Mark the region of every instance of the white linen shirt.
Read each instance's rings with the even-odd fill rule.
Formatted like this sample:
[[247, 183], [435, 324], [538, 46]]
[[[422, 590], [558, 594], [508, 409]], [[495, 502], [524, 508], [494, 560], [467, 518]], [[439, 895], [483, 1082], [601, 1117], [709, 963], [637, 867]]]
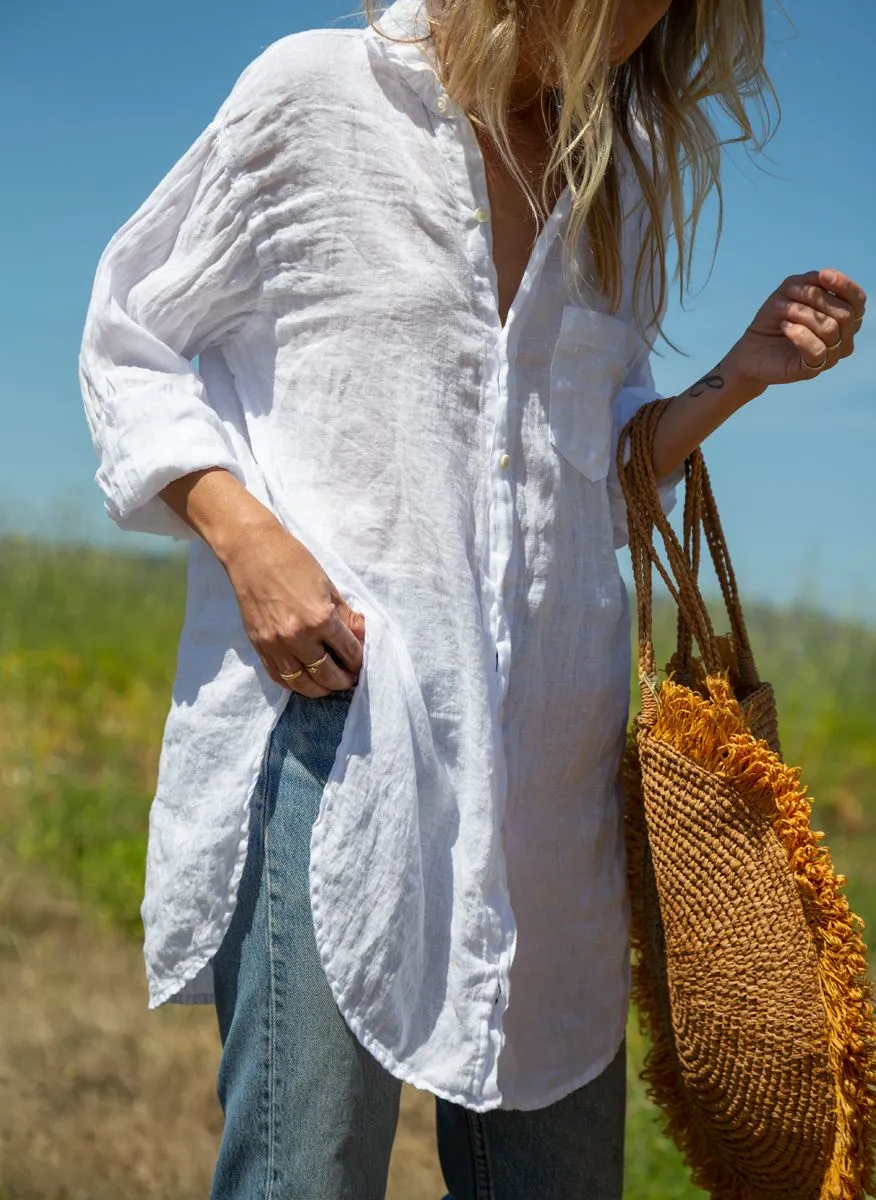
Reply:
[[[371, 30], [335, 30], [285, 37], [249, 67], [206, 131], [110, 243], [99, 266], [82, 346], [81, 381], [108, 512], [121, 527], [191, 539], [187, 607], [150, 824], [143, 920], [150, 1003], [212, 999], [210, 963], [230, 922], [247, 847], [250, 804], [269, 737], [288, 696], [267, 677], [244, 631], [233, 590], [216, 557], [156, 495], [172, 479], [212, 465], [228, 469], [313, 552], [347, 601], [366, 616], [364, 664], [312, 838], [311, 897], [318, 947], [329, 984], [346, 1021], [372, 1055], [397, 1077], [475, 1110], [543, 1107], [599, 1075], [624, 1037], [629, 985], [628, 917], [618, 773], [628, 709], [629, 621], [614, 548], [625, 540], [623, 506], [612, 464], [618, 426], [654, 393], [647, 345], [633, 324], [630, 292], [641, 218], [628, 175], [624, 303], [613, 316], [595, 290], [573, 300], [563, 282], [561, 243], [570, 205], [564, 194], [539, 237], [504, 329], [499, 318], [486, 178], [474, 128], [443, 92], [422, 47], [392, 43]], [[402, 37], [424, 29], [415, 0], [400, 0], [383, 18], [383, 28]]]

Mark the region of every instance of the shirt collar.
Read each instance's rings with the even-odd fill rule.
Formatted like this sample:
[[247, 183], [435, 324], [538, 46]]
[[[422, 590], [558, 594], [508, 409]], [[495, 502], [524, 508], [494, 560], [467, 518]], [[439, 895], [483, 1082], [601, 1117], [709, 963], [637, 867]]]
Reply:
[[[376, 24], [389, 38], [372, 29], [368, 30], [372, 45], [391, 62], [428, 109], [445, 120], [453, 120], [461, 115], [461, 109], [450, 100], [439, 81], [431, 46], [411, 39], [423, 38], [429, 31], [427, 13], [429, 0], [397, 0], [384, 11]], [[556, 231], [569, 215], [572, 199], [569, 189], [565, 188], [559, 199], [549, 222], [548, 236], [552, 238]]]
[[428, 36], [428, 0], [396, 0], [377, 20], [377, 30], [369, 30], [373, 45], [392, 63], [430, 111], [446, 119], [459, 115], [459, 111], [446, 95], [438, 79], [431, 46], [415, 40]]

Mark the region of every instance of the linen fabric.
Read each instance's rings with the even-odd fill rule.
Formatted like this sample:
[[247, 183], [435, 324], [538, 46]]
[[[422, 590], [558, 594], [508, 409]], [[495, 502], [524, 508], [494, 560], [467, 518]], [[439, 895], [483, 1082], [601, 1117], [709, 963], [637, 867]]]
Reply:
[[[246, 1200], [270, 1196], [278, 1200], [384, 1200], [402, 1084], [372, 1058], [347, 1027], [328, 986], [316, 946], [309, 898], [310, 833], [343, 730], [352, 694], [336, 692], [317, 702], [292, 694], [273, 732], [253, 801], [249, 848], [234, 915], [212, 966], [223, 1049], [218, 1085], [226, 1120], [210, 1200]], [[479, 1114], [445, 1100], [437, 1099], [437, 1149], [452, 1200], [533, 1200], [567, 1200], [572, 1195], [621, 1200], [624, 1154], [625, 1046], [599, 1077], [553, 1105], [531, 1112], [501, 1111]]]
[[[247, 69], [209, 127], [111, 242], [99, 266], [82, 346], [80, 378], [108, 513], [121, 527], [190, 538], [187, 608], [150, 825], [143, 919], [150, 1003], [213, 998], [209, 965], [231, 920], [248, 844], [250, 802], [270, 734], [288, 696], [267, 677], [244, 631], [233, 590], [216, 557], [156, 495], [173, 478], [213, 465], [228, 469], [315, 554], [341, 593], [366, 619], [364, 663], [312, 837], [311, 898], [317, 945], [332, 992], [349, 1026], [374, 1057], [397, 1077], [476, 1110], [544, 1107], [594, 1078], [612, 1061], [623, 1038], [629, 994], [628, 915], [618, 776], [628, 709], [629, 617], [614, 548], [625, 539], [623, 501], [612, 459], [619, 427], [654, 394], [648, 343], [632, 321], [632, 278], [643, 216], [633, 175], [625, 171], [624, 301], [613, 315], [593, 288], [571, 295], [562, 278], [562, 239], [571, 203], [565, 193], [539, 236], [504, 328], [499, 318], [484, 164], [471, 123], [443, 93], [424, 47], [390, 41], [373, 30], [335, 30], [294, 35], [275, 44]], [[399, 0], [383, 18], [384, 31], [407, 38], [425, 28], [415, 0]], [[585, 280], [591, 272], [586, 245], [577, 251]]]

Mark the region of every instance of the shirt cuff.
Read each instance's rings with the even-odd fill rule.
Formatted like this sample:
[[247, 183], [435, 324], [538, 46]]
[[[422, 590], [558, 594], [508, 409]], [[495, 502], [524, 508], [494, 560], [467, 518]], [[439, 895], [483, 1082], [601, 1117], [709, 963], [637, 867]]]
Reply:
[[136, 403], [123, 403], [124, 423], [114, 428], [111, 408], [99, 438], [101, 445], [101, 464], [94, 478], [106, 497], [105, 507], [109, 516], [121, 529], [156, 534], [192, 541], [197, 535], [164, 501], [158, 493], [171, 482], [193, 472], [213, 468], [226, 469], [243, 484], [243, 475], [227, 434], [218, 416], [203, 403], [197, 403], [195, 411], [180, 411], [178, 393], [172, 397], [165, 394], [176, 389], [161, 384], [144, 388]]
[[[616, 454], [621, 432], [626, 424], [641, 407], [663, 397], [652, 389], [640, 387], [627, 387], [622, 390], [615, 399], [613, 407], [613, 449], [608, 488], [615, 549], [619, 549], [628, 544], [626, 503], [617, 473]], [[674, 510], [677, 500], [676, 489], [685, 476], [683, 464], [659, 482], [658, 493], [662, 510], [667, 516]]]

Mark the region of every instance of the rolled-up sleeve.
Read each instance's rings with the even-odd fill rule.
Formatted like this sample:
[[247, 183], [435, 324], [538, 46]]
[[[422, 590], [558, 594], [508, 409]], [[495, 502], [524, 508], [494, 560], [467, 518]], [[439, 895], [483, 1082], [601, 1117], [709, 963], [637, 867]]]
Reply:
[[[626, 506], [616, 468], [616, 452], [621, 432], [626, 424], [642, 406], [663, 397], [656, 389], [650, 364], [650, 347], [643, 342], [642, 347], [635, 359], [625, 382], [613, 402], [613, 428], [612, 451], [608, 487], [615, 547], [622, 548], [628, 541]], [[663, 511], [668, 514], [674, 508], [676, 500], [676, 489], [683, 477], [684, 471], [682, 466], [659, 483], [659, 493]]]
[[223, 158], [219, 122], [213, 122], [142, 206], [114, 237], [99, 262], [80, 353], [79, 373], [87, 420], [99, 461], [96, 480], [104, 494], [107, 513], [122, 528], [189, 538], [193, 534], [157, 495], [169, 482], [197, 470], [220, 466], [242, 478], [229, 434], [191, 360], [207, 347], [219, 345], [239, 332], [258, 310], [262, 290], [258, 260], [247, 227], [246, 214]]

